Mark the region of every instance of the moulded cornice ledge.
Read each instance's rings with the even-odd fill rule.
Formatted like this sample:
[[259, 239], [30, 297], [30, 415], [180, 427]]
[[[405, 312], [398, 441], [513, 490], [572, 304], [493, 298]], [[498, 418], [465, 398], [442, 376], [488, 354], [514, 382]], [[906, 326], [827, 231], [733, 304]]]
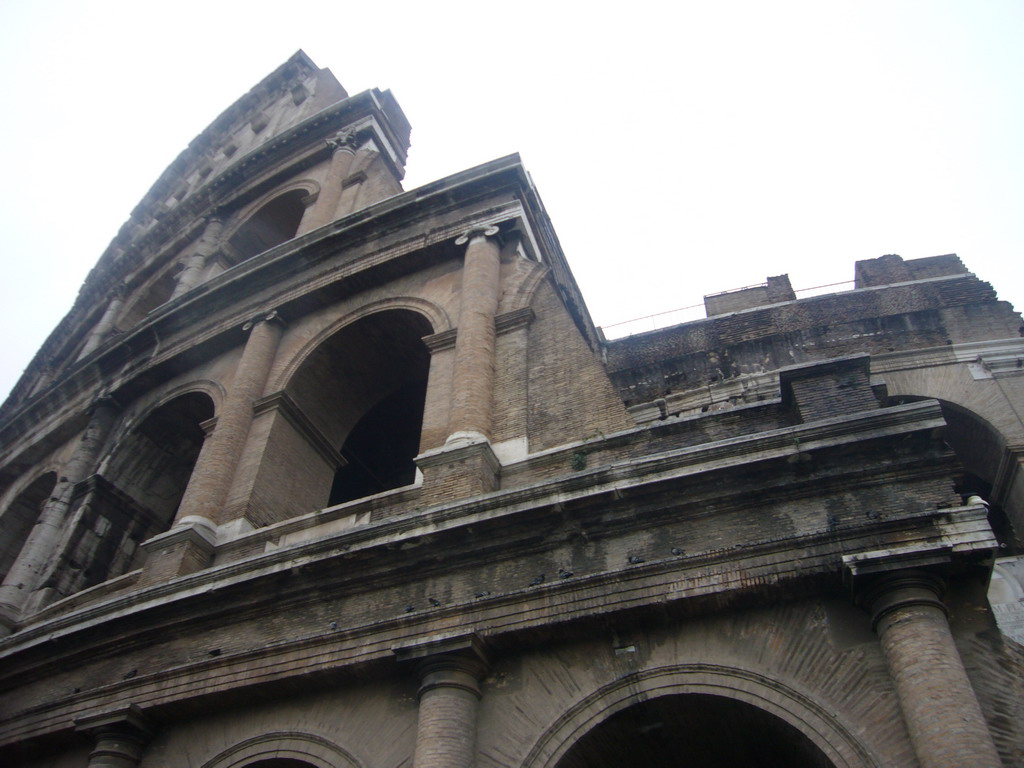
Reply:
[[999, 549], [999, 544], [988, 522], [988, 509], [980, 504], [935, 512], [935, 524], [927, 536], [895, 543], [887, 548], [843, 555], [844, 579], [850, 587], [857, 587], [864, 579], [897, 571], [950, 565], [955, 557], [977, 553], [991, 558]]
[[[196, 595], [248, 581], [293, 567], [296, 562], [308, 563], [378, 546], [390, 547], [407, 536], [421, 535], [424, 524], [435, 534], [462, 526], [511, 517], [542, 507], [610, 496], [619, 498], [637, 488], [707, 472], [713, 472], [861, 441], [929, 429], [944, 425], [937, 401], [922, 401], [885, 409], [874, 410], [803, 425], [678, 450], [639, 460], [630, 460], [521, 489], [515, 489], [434, 505], [414, 514], [350, 528], [333, 535], [308, 540], [248, 558], [219, 565], [80, 608], [0, 640], [0, 654], [99, 625], [115, 617], [161, 608]], [[232, 543], [267, 540], [289, 530], [290, 520], [245, 534]], [[196, 535], [172, 530], [163, 537]]]

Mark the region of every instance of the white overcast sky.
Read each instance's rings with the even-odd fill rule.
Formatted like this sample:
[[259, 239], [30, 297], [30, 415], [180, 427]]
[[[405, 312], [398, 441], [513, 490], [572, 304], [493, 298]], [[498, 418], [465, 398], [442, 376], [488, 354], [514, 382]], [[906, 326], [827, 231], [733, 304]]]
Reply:
[[218, 114], [301, 47], [354, 93], [372, 87], [391, 88], [414, 126], [406, 189], [518, 150], [535, 179], [595, 320], [600, 326], [700, 302], [704, 294], [762, 282], [767, 275], [788, 273], [797, 289], [852, 279], [854, 261], [892, 252], [911, 258], [954, 252], [1020, 310], [1024, 305], [1024, 4], [1021, 0], [749, 2], [411, 2], [155, 2], [0, 0], [0, 82], [4, 108], [0, 129], [2, 259], [0, 396], [4, 395], [70, 305], [85, 275], [157, 176]]

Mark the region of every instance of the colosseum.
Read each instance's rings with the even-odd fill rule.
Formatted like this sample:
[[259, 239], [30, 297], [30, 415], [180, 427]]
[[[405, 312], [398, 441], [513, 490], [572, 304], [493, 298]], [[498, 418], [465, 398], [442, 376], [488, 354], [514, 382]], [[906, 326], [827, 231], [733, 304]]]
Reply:
[[1020, 316], [953, 254], [910, 260], [891, 255], [856, 262], [852, 290], [798, 299], [787, 276], [705, 298], [706, 318], [618, 339], [595, 328], [537, 191], [515, 154], [405, 192], [402, 186], [411, 126], [389, 90], [351, 94], [300, 51], [220, 115], [159, 178], [99, 259], [70, 310], [42, 347], [0, 411], [0, 758], [5, 766], [76, 768], [589, 768], [789, 766], [799, 768], [989, 768], [1024, 765], [1024, 329]]

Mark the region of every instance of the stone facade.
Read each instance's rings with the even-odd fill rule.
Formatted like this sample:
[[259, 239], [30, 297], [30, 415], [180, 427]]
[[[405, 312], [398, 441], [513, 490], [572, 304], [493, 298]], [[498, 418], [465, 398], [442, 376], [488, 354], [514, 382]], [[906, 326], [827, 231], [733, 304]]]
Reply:
[[540, 199], [515, 155], [406, 192], [400, 190], [410, 126], [389, 92], [351, 95], [300, 52], [220, 116], [164, 173], [101, 258], [74, 304], [0, 410], [0, 761], [23, 766], [359, 767], [665, 765], [863, 767], [1012, 766], [1024, 761], [1024, 652], [1018, 643], [1024, 516], [1024, 328], [1018, 315], [953, 255], [906, 261], [895, 255], [857, 262], [855, 290], [797, 301], [786, 276], [707, 300], [707, 319], [610, 342], [594, 327]]

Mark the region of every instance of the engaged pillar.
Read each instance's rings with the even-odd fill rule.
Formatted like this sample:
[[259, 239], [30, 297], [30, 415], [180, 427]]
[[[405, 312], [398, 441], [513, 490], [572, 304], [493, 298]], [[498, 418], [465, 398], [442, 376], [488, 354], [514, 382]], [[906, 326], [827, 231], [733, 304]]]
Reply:
[[133, 705], [125, 709], [75, 721], [76, 730], [90, 734], [96, 745], [89, 758], [88, 768], [135, 768], [139, 765], [143, 752], [153, 733], [152, 725], [139, 708]]
[[495, 319], [499, 296], [500, 247], [494, 236], [498, 234], [497, 226], [472, 228], [456, 240], [456, 244], [467, 244], [462, 277], [461, 300], [455, 349], [452, 402], [449, 419], [447, 444], [490, 438], [495, 365]]
[[198, 285], [209, 260], [219, 249], [223, 223], [219, 217], [213, 216], [208, 218], [202, 235], [194, 251], [186, 260], [170, 299], [171, 300], [187, 292]]
[[470, 768], [474, 763], [476, 747], [477, 711], [481, 696], [480, 683], [487, 670], [486, 658], [476, 637], [467, 637], [396, 651], [400, 660], [417, 661], [417, 672], [420, 680], [417, 736], [413, 764], [414, 768]]
[[451, 397], [444, 446], [424, 452], [415, 461], [424, 474], [424, 491], [429, 496], [455, 498], [493, 492], [499, 485], [500, 463], [491, 449], [496, 341], [495, 317], [499, 300], [500, 276], [500, 247], [495, 237], [499, 231], [496, 226], [473, 227], [456, 240], [456, 244], [467, 245], [462, 276], [460, 309], [456, 335], [451, 383]]
[[283, 323], [274, 311], [246, 324], [243, 329], [250, 333], [230, 387], [217, 415], [215, 427], [203, 444], [171, 530], [142, 544], [149, 553], [141, 583], [146, 584], [190, 573], [207, 566], [214, 549], [216, 526], [224, 523], [223, 510], [253, 418], [253, 403], [262, 396], [283, 330]]
[[860, 598], [872, 614], [874, 628], [879, 637], [888, 668], [893, 679], [910, 736], [922, 768], [998, 768], [1002, 765], [950, 631], [946, 609], [941, 599], [945, 588], [940, 578], [922, 571], [900, 571], [881, 578], [867, 588]]
[[45, 504], [35, 525], [0, 587], [0, 634], [7, 635], [17, 622], [29, 596], [41, 586], [40, 581], [51, 559], [57, 555], [55, 551], [66, 523], [76, 485], [95, 472], [101, 452], [119, 411], [112, 398], [104, 397], [94, 404], [89, 422], [74, 452], [62, 470], [55, 488]]
[[326, 142], [333, 151], [327, 174], [316, 201], [303, 218], [297, 234], [303, 234], [325, 225], [334, 220], [342, 192], [343, 183], [346, 178], [358, 145], [357, 132], [353, 129], [344, 129]]
[[126, 289], [123, 283], [115, 287], [112, 293], [111, 298], [99, 322], [90, 334], [77, 358], [79, 360], [83, 359], [103, 343], [114, 329], [116, 322], [124, 303]]

